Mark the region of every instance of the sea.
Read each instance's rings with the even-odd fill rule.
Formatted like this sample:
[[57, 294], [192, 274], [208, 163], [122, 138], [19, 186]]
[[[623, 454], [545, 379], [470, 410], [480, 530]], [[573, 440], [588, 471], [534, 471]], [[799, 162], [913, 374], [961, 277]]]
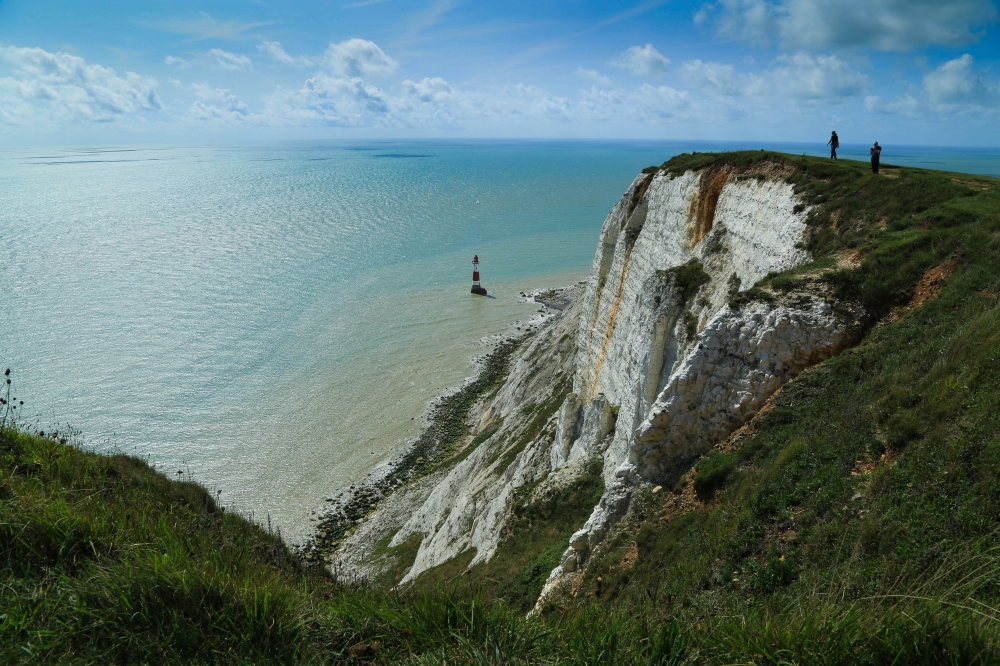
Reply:
[[[682, 152], [764, 148], [823, 155], [827, 149], [818, 144], [609, 141], [344, 141], [263, 145], [62, 147], [0, 150], [0, 365], [11, 368], [14, 394], [24, 402], [25, 424], [35, 430], [75, 430], [83, 447], [138, 456], [173, 478], [201, 482], [233, 510], [280, 527], [292, 541], [303, 538], [324, 500], [396, 457], [419, 431], [432, 401], [476, 372], [474, 362], [501, 336], [523, 330], [540, 308], [520, 295], [536, 289], [569, 285], [586, 278], [604, 218], [640, 170]], [[882, 162], [1000, 176], [1000, 149], [885, 147]], [[473, 255], [478, 255], [486, 298], [470, 294]], [[840, 155], [865, 160], [868, 147], [846, 144]]]

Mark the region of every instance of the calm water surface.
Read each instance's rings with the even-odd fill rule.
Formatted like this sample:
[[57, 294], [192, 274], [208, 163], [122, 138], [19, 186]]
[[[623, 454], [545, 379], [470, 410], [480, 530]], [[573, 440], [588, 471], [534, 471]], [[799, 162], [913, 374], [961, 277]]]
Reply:
[[[679, 143], [372, 142], [264, 147], [44, 149], [0, 152], [0, 364], [13, 368], [16, 386], [32, 420], [47, 429], [58, 423], [72, 423], [96, 449], [112, 447], [145, 455], [161, 470], [184, 473], [222, 493], [224, 502], [241, 511], [270, 516], [295, 538], [308, 526], [308, 515], [329, 495], [391, 457], [418, 428], [429, 401], [473, 372], [472, 357], [489, 349], [484, 341], [537, 310], [517, 297], [519, 291], [574, 282], [588, 271], [602, 221], [640, 169], [683, 151], [766, 147], [823, 154], [822, 146]], [[900, 156], [887, 145], [883, 161], [1000, 175], [1000, 153], [917, 149]], [[469, 295], [473, 253], [481, 257], [483, 282], [495, 299]]]

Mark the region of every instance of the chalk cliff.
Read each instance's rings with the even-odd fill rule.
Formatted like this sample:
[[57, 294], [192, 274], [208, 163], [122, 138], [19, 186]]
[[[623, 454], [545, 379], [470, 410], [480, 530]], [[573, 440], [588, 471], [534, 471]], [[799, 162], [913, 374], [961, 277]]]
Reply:
[[569, 294], [573, 302], [516, 354], [504, 387], [478, 402], [469, 418], [473, 439], [463, 460], [389, 502], [341, 547], [336, 565], [367, 574], [357, 555], [360, 542], [390, 537], [390, 549], [418, 537], [421, 543], [404, 583], [474, 547], [473, 565], [491, 559], [502, 540], [504, 527], [519, 489], [536, 494], [571, 479], [594, 457], [603, 460], [604, 494], [584, 526], [574, 533], [542, 593], [542, 600], [571, 578], [624, 513], [638, 485], [672, 480], [697, 458], [749, 420], [778, 388], [805, 368], [837, 353], [851, 343], [863, 314], [858, 305], [838, 302], [818, 281], [805, 288], [748, 291], [768, 275], [788, 271], [811, 260], [804, 243], [808, 208], [796, 198], [787, 166], [765, 162], [746, 168], [723, 166], [675, 175], [661, 169], [638, 176], [605, 220], [588, 281]]

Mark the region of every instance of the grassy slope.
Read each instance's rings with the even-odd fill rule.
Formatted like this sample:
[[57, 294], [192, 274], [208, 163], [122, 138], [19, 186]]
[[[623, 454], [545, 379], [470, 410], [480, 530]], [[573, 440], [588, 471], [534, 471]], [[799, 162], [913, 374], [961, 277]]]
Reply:
[[595, 623], [591, 614], [544, 623], [527, 621], [519, 610], [488, 602], [473, 594], [413, 591], [404, 595], [341, 586], [319, 570], [301, 567], [277, 537], [241, 517], [220, 511], [205, 490], [193, 484], [171, 481], [133, 457], [95, 455], [41, 436], [0, 429], [0, 664], [86, 663], [99, 664], [213, 663], [218, 664], [337, 663], [357, 657], [384, 664], [630, 663], [636, 659], [664, 664], [685, 653], [685, 641], [676, 623], [660, 627], [620, 619]]
[[[292, 560], [279, 540], [239, 517], [221, 514], [202, 488], [168, 480], [132, 458], [95, 456], [47, 439], [8, 431], [0, 434], [0, 658], [8, 663], [167, 663], [327, 663], [364, 653], [383, 663], [676, 663], [680, 657], [711, 663], [963, 663], [996, 661], [1000, 635], [992, 609], [999, 601], [995, 531], [1000, 512], [1000, 453], [995, 404], [999, 398], [1000, 191], [987, 179], [902, 168], [874, 178], [863, 164], [757, 153], [681, 156], [664, 165], [671, 172], [723, 162], [745, 166], [760, 158], [787, 161], [799, 169], [790, 179], [813, 209], [808, 242], [827, 278], [845, 298], [860, 299], [876, 319], [907, 299], [923, 273], [951, 258], [957, 265], [940, 295], [894, 324], [871, 330], [858, 347], [807, 372], [787, 387], [737, 450], [701, 462], [703, 492], [715, 499], [672, 516], [670, 491], [640, 497], [631, 523], [590, 566], [579, 595], [539, 622], [524, 621], [520, 612], [564, 527], [561, 517], [576, 519], [596, 490], [586, 481], [542, 505], [522, 506], [498, 558], [443, 592], [414, 590], [401, 595], [346, 588]], [[865, 261], [856, 269], [832, 270], [831, 251], [859, 249]], [[784, 289], [798, 277], [771, 276], [767, 282]], [[468, 580], [484, 583], [477, 596]]]
[[[927, 270], [951, 260], [955, 267], [939, 295], [889, 326], [872, 327], [857, 347], [802, 374], [777, 397], [774, 408], [754, 420], [753, 431], [734, 452], [715, 452], [699, 463], [695, 484], [703, 494], [721, 485], [714, 499], [674, 516], [675, 497], [669, 492], [645, 497], [640, 519], [588, 571], [586, 591], [605, 605], [635, 613], [681, 618], [731, 640], [707, 640], [703, 652], [718, 660], [890, 663], [900, 653], [909, 661], [949, 663], [996, 662], [1000, 629], [994, 609], [1000, 601], [997, 541], [1000, 512], [1000, 308], [1000, 192], [992, 180], [904, 168], [876, 178], [862, 164], [779, 157], [801, 169], [790, 180], [817, 209], [809, 216], [811, 246], [820, 260], [797, 274], [832, 266], [826, 253], [854, 247], [865, 257], [859, 268], [823, 272], [843, 297], [860, 300], [872, 314], [871, 325], [893, 308], [909, 301], [915, 284]], [[639, 556], [631, 569], [620, 564], [634, 543]], [[785, 289], [794, 278], [775, 276], [765, 280]], [[743, 165], [755, 154], [719, 157]], [[706, 164], [713, 156], [693, 156]]]

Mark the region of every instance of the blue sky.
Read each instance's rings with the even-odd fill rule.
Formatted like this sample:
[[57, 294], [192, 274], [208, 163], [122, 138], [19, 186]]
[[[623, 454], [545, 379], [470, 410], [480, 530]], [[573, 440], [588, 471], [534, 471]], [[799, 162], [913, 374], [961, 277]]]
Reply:
[[844, 142], [889, 142], [924, 145], [1000, 146], [1000, 14], [996, 0], [749, 0], [612, 2], [568, 1], [462, 2], [458, 0], [303, 2], [260, 0], [248, 2], [71, 2], [67, 0], [0, 0], [0, 139], [3, 143], [166, 142], [376, 137], [531, 137], [813, 141], [836, 128]]

